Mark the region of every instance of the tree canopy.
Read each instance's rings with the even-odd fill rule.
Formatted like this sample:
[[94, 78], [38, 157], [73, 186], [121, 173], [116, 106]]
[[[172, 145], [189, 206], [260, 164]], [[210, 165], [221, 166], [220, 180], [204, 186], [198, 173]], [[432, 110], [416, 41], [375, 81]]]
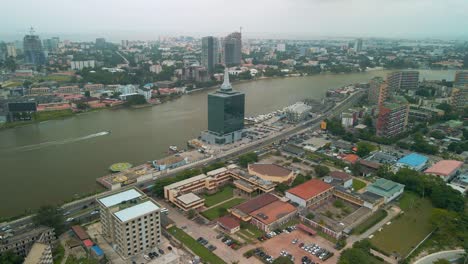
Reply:
[[44, 206], [41, 206], [34, 217], [33, 218], [33, 223], [36, 225], [41, 225], [51, 227], [55, 229], [55, 233], [58, 235], [62, 234], [65, 230], [66, 229], [64, 217], [60, 208], [54, 206], [48, 205]]

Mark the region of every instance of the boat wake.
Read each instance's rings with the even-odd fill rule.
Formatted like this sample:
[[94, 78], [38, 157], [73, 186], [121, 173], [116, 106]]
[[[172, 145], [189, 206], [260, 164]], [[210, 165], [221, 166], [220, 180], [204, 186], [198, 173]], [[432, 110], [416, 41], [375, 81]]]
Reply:
[[104, 136], [110, 134], [110, 132], [108, 131], [104, 131], [100, 132], [81, 137], [61, 140], [44, 142], [36, 144], [23, 146], [4, 150], [5, 152], [16, 151], [29, 151], [41, 149], [47, 147], [59, 145], [62, 145], [76, 142], [91, 139], [97, 137]]

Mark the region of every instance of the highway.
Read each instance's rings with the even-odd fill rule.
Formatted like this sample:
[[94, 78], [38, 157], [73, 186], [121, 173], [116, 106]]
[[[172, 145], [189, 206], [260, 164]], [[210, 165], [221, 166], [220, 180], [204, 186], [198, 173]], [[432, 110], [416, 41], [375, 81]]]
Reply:
[[[347, 109], [358, 101], [365, 94], [365, 90], [360, 90], [349, 96], [326, 113], [314, 119], [307, 121], [278, 133], [265, 138], [225, 152], [221, 155], [215, 156], [197, 163], [188, 165], [171, 171], [158, 177], [160, 179], [174, 176], [183, 170], [203, 167], [209, 164], [220, 161], [226, 161], [238, 156], [267, 146], [277, 141], [288, 137], [305, 129], [318, 129], [322, 120], [336, 115]], [[100, 215], [91, 213], [98, 208], [94, 200], [100, 196], [107, 195], [113, 191], [107, 191], [102, 193], [84, 198], [76, 201], [65, 204], [62, 207], [66, 219], [73, 218], [74, 221], [78, 221], [86, 222], [96, 218]], [[15, 232], [28, 227], [32, 226], [32, 215], [30, 215], [1, 225], [0, 229], [7, 227]], [[120, 190], [136, 187], [143, 189], [154, 184], [154, 179], [143, 182], [135, 183], [124, 187]]]

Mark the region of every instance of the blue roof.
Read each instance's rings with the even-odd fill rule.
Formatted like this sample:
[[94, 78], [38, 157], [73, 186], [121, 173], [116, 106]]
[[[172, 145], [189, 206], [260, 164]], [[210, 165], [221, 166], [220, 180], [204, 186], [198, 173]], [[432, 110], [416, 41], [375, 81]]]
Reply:
[[428, 158], [425, 156], [416, 153], [412, 153], [410, 154], [405, 156], [399, 160], [398, 159], [398, 163], [401, 163], [411, 167], [417, 167], [422, 165], [428, 161]]
[[95, 245], [90, 248], [95, 252], [97, 256], [102, 256], [104, 254], [102, 250], [99, 246]]

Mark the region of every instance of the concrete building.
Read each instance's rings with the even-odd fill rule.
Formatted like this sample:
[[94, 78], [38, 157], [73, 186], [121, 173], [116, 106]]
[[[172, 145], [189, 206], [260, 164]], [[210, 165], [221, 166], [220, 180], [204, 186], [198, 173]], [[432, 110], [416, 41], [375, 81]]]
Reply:
[[423, 170], [426, 166], [429, 159], [426, 156], [415, 153], [410, 154], [403, 157], [397, 161], [396, 166], [400, 168], [409, 168], [414, 170], [419, 171]]
[[368, 99], [369, 103], [375, 105], [381, 105], [388, 97], [388, 84], [380, 77], [375, 77], [369, 82]]
[[250, 223], [254, 225], [261, 230], [265, 232], [269, 232], [288, 222], [290, 220], [296, 215], [297, 211], [296, 207], [289, 203], [277, 200], [256, 210], [251, 212], [250, 215], [252, 217]]
[[302, 207], [309, 207], [319, 205], [331, 198], [333, 193], [333, 186], [322, 181], [318, 179], [313, 179], [306, 182], [288, 190], [285, 194], [286, 197], [292, 201], [290, 202], [296, 203]]
[[356, 39], [354, 47], [354, 50], [357, 52], [361, 52], [363, 49], [363, 40], [361, 38], [357, 38], [359, 39]]
[[229, 234], [232, 234], [240, 230], [240, 221], [235, 218], [231, 216], [224, 216], [218, 219], [217, 220], [217, 225], [220, 230]]
[[447, 181], [453, 178], [457, 174], [464, 163], [460, 161], [454, 160], [441, 160], [426, 170], [425, 171], [426, 174], [430, 174], [433, 175], [438, 176], [444, 180], [445, 181]]
[[70, 66], [71, 70], [81, 70], [84, 68], [95, 68], [95, 60], [86, 60], [84, 61], [72, 61], [70, 62]]
[[153, 161], [153, 165], [156, 169], [160, 171], [167, 170], [175, 169], [176, 168], [187, 164], [188, 162], [188, 158], [185, 158], [179, 155], [173, 155], [175, 156], [170, 156], [162, 159]]
[[224, 82], [217, 91], [208, 95], [208, 131], [204, 131], [201, 136], [202, 140], [211, 144], [229, 144], [242, 139], [242, 135], [244, 127], [245, 97], [244, 93], [233, 90], [229, 80], [228, 68], [226, 66], [225, 71]]
[[468, 71], [457, 71], [455, 74], [454, 83], [454, 87], [456, 87], [468, 85]]
[[291, 170], [276, 164], [265, 164], [258, 163], [254, 164], [248, 164], [248, 173], [256, 176], [262, 179], [272, 182], [278, 183], [289, 182], [293, 180], [294, 176], [294, 172]]
[[149, 68], [149, 70], [150, 72], [158, 74], [162, 72], [162, 66], [159, 64], [153, 64], [155, 65], [151, 65]]
[[450, 102], [452, 107], [456, 109], [461, 110], [468, 106], [468, 84], [463, 84], [465, 85], [460, 85], [452, 89], [451, 93]]
[[242, 48], [242, 36], [240, 32], [234, 32], [223, 38], [222, 44], [223, 48], [223, 61], [226, 66], [237, 66], [241, 64]]
[[53, 263], [53, 259], [51, 245], [46, 243], [39, 242], [35, 242], [37, 243], [34, 243], [31, 249], [25, 259], [23, 263], [24, 264], [51, 264]]
[[56, 90], [60, 93], [73, 94], [77, 94], [81, 93], [81, 90], [79, 86], [63, 86], [61, 87], [60, 87]]
[[139, 87], [137, 91], [138, 93], [139, 94], [144, 96], [144, 97], [147, 101], [151, 99], [152, 95], [152, 90], [147, 88], [141, 87], [140, 88]]
[[396, 71], [398, 72], [393, 72], [388, 74], [387, 77], [387, 81], [391, 93], [401, 90], [414, 90], [418, 88], [419, 76], [419, 71]]
[[132, 188], [105, 196], [97, 199], [100, 209], [102, 232], [103, 237], [111, 244], [113, 249], [124, 259], [128, 258], [134, 255], [142, 253], [155, 248], [161, 241], [160, 206], [143, 193], [136, 189]]
[[284, 43], [278, 43], [276, 47], [276, 50], [281, 52], [285, 52], [286, 50], [286, 44]]
[[14, 43], [10, 43], [6, 44], [6, 47], [7, 57], [11, 57], [16, 58], [17, 56], [16, 45], [15, 47]]
[[379, 111], [376, 128], [377, 136], [389, 138], [394, 137], [406, 131], [408, 121], [409, 113], [409, 105], [407, 101], [402, 97], [395, 97], [392, 102], [385, 102], [379, 107]]
[[197, 66], [188, 66], [183, 68], [182, 73], [182, 79], [186, 81], [193, 82], [206, 82], [210, 80], [210, 77], [208, 72], [206, 68], [201, 66], [195, 65]]
[[213, 74], [215, 65], [218, 63], [218, 56], [219, 58], [218, 52], [219, 48], [218, 47], [219, 44], [217, 39], [212, 36], [202, 37], [202, 43], [201, 60], [202, 66], [204, 66], [207, 70], [209, 75]]
[[379, 178], [373, 183], [367, 186], [366, 191], [375, 194], [382, 196], [384, 199], [385, 203], [388, 203], [400, 196], [403, 192], [405, 186], [401, 184], [382, 178]]
[[10, 251], [20, 256], [25, 256], [29, 253], [35, 242], [43, 243], [48, 245], [52, 245], [55, 241], [56, 237], [55, 236], [54, 229], [47, 227], [41, 226], [36, 228], [27, 230], [27, 231], [22, 233], [18, 233], [11, 237], [5, 238], [0, 239], [0, 254], [1, 254], [7, 251]]
[[285, 108], [285, 114], [287, 119], [292, 122], [300, 122], [306, 119], [312, 108], [312, 107], [302, 102], [298, 102], [294, 104]]
[[332, 171], [331, 173], [330, 171], [329, 177], [333, 179], [333, 181], [338, 183], [345, 188], [349, 188], [352, 187], [353, 180], [352, 176], [347, 173], [339, 171]]

